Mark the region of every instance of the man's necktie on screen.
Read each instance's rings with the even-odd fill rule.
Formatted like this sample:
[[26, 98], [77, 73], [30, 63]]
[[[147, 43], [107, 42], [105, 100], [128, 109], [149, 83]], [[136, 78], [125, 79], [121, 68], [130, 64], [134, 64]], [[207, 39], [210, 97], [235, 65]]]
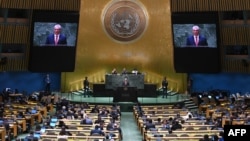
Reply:
[[55, 40], [55, 45], [59, 44], [58, 43], [59, 38], [58, 35], [56, 35]]
[[196, 37], [195, 35], [195, 45], [198, 46], [198, 41], [199, 43], [198, 39], [197, 35]]

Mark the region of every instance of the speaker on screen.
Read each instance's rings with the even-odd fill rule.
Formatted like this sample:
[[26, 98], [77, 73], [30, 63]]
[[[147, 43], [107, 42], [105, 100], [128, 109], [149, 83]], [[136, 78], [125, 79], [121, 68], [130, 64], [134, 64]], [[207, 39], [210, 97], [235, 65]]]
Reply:
[[214, 73], [220, 71], [219, 42], [220, 41], [219, 36], [218, 13], [214, 12], [210, 12], [190, 13], [187, 12], [183, 13], [172, 13], [172, 31], [173, 35], [174, 55], [174, 64], [176, 72], [185, 73]]
[[30, 41], [31, 47], [30, 46], [29, 70], [35, 72], [70, 72], [74, 71], [75, 65], [76, 47], [78, 31], [79, 19], [79, 12], [70, 11], [72, 12], [58, 11], [34, 10], [32, 18], [32, 30], [31, 28], [32, 33], [30, 37]]

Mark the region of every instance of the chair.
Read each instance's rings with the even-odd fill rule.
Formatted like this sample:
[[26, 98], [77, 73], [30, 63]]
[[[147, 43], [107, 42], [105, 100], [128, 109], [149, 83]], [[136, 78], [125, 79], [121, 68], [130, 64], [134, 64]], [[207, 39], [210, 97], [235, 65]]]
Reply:
[[163, 111], [157, 111], [157, 114], [163, 114]]
[[201, 130], [207, 130], [207, 127], [206, 126], [202, 126], [198, 129]]
[[150, 128], [149, 131], [158, 131], [158, 129], [156, 128]]
[[180, 137], [189, 137], [189, 135], [187, 134], [181, 134]]
[[53, 141], [50, 139], [44, 139], [41, 141]]
[[194, 128], [192, 127], [187, 127], [186, 130], [194, 130]]
[[49, 132], [45, 135], [58, 135], [54, 132]]
[[84, 127], [83, 130], [90, 130], [90, 127]]
[[102, 136], [102, 135], [98, 133], [95, 133], [91, 134], [91, 136]]
[[195, 137], [202, 137], [204, 136], [200, 134], [196, 134], [196, 135], [193, 136]]
[[68, 139], [64, 138], [60, 138], [56, 141], [68, 141]]
[[155, 134], [154, 137], [163, 137], [163, 135], [161, 134]]
[[77, 133], [76, 136], [87, 136], [83, 133]]
[[175, 134], [166, 134], [166, 137], [179, 137]]
[[68, 129], [77, 129], [77, 127], [72, 125], [68, 127], [70, 128]]

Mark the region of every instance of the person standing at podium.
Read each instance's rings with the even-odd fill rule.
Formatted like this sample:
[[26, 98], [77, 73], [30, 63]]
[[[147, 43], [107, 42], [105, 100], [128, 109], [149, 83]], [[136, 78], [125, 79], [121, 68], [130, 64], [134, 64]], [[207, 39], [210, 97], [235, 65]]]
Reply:
[[166, 99], [167, 97], [168, 91], [167, 93], [168, 82], [166, 78], [166, 76], [165, 76], [162, 81], [162, 97], [163, 99], [165, 95]]
[[127, 77], [125, 77], [122, 83], [123, 88], [124, 87], [128, 87], [129, 86], [129, 82]]

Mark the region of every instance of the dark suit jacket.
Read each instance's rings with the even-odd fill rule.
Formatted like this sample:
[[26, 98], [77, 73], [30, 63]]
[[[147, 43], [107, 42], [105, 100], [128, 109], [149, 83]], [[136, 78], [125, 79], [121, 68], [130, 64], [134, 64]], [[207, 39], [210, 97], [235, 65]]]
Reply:
[[149, 130], [151, 128], [155, 128], [155, 124], [151, 123], [147, 123], [145, 127], [146, 130]]
[[162, 83], [162, 89], [167, 90], [168, 85], [168, 81], [167, 80], [163, 80]]
[[85, 79], [83, 82], [84, 88], [85, 90], [89, 89], [89, 81]]
[[123, 82], [122, 85], [124, 87], [128, 87], [129, 85], [129, 83], [128, 80], [126, 84], [124, 80]]
[[[195, 47], [196, 46], [194, 36], [192, 36], [194, 35], [190, 36], [187, 38], [186, 45], [188, 47]], [[200, 35], [199, 36], [198, 48], [200, 46], [208, 46], [207, 39], [204, 37]]]
[[[59, 38], [57, 45], [67, 45], [67, 40], [65, 35], [61, 34], [60, 33]], [[46, 42], [45, 44], [48, 45], [55, 45], [55, 43], [54, 34], [51, 34], [47, 37]]]
[[32, 136], [26, 136], [25, 140], [26, 139], [28, 141], [37, 141], [40, 140], [36, 137]]
[[105, 135], [103, 131], [102, 133], [102, 131], [97, 129], [93, 129], [92, 131], [91, 129], [90, 135], [94, 135], [92, 134], [96, 133], [104, 136]]

